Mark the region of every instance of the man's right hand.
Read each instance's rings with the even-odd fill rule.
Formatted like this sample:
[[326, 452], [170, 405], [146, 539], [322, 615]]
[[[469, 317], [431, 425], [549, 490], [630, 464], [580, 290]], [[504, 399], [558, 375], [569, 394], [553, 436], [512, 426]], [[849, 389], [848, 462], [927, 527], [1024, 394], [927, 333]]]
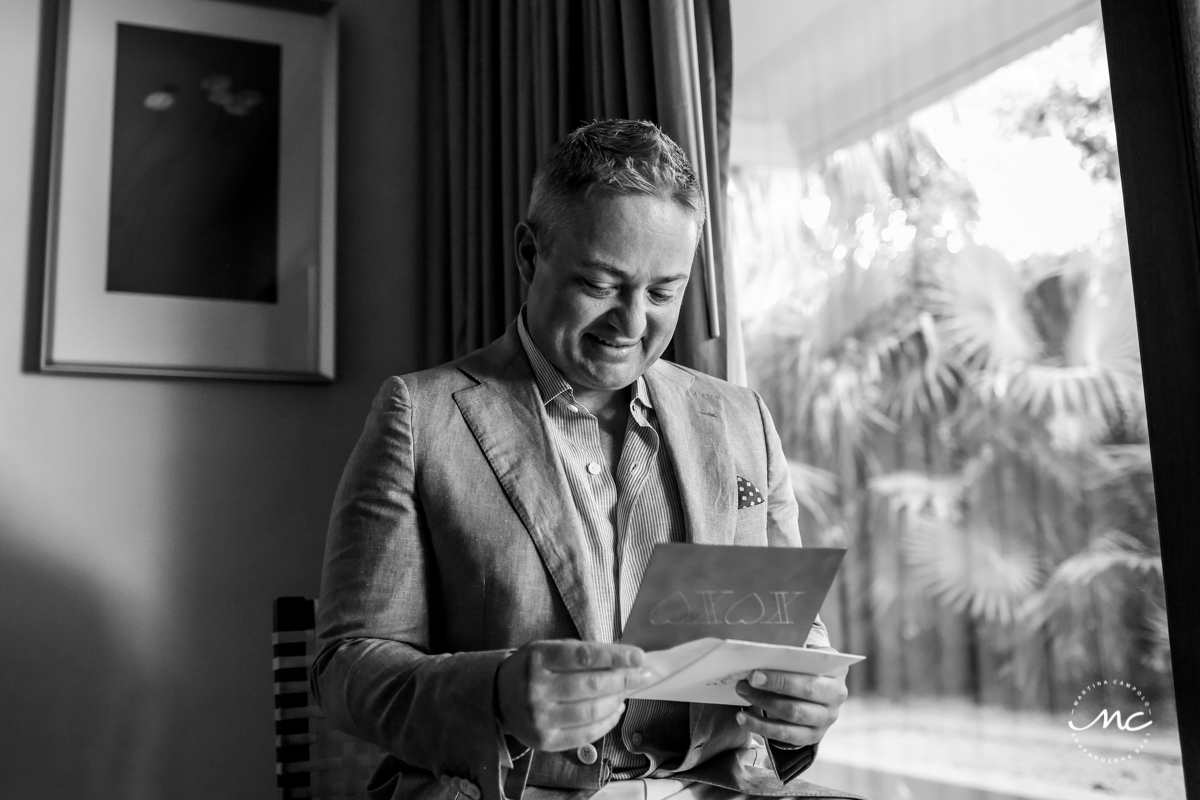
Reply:
[[535, 750], [551, 752], [571, 749], [597, 740], [617, 725], [624, 710], [626, 697], [650, 684], [652, 675], [643, 668], [644, 652], [635, 646], [566, 640], [532, 642], [520, 648], [500, 664], [497, 676], [500, 722], [502, 731]]

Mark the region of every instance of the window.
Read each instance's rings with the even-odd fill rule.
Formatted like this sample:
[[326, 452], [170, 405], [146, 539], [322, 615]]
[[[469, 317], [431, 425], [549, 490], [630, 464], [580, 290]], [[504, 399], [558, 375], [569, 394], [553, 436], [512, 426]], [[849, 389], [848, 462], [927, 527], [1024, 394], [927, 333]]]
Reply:
[[[1066, 16], [1036, 23], [1018, 45], [974, 59], [942, 82], [915, 79], [920, 92], [884, 73], [857, 77], [843, 94], [855, 109], [835, 120], [837, 91], [809, 103], [797, 90], [786, 54], [798, 40], [825, 41], [840, 4], [830, 2], [774, 26], [774, 48], [746, 70], [759, 88], [741, 109], [736, 91], [729, 195], [730, 255], [739, 279], [749, 381], [767, 399], [788, 452], [808, 545], [848, 547], [847, 559], [822, 614], [837, 647], [869, 657], [849, 674], [851, 697], [808, 779], [876, 797], [1062, 798], [1073, 792], [1152, 798], [1184, 796], [1140, 366], [1103, 36], [1099, 23]], [[826, 47], [855, 55], [863, 48], [833, 41]]]

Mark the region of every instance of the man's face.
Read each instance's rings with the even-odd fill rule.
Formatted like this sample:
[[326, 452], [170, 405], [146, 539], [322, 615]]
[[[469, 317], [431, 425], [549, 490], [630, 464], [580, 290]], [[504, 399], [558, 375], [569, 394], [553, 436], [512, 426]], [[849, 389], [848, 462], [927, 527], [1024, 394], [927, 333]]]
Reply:
[[688, 211], [676, 202], [645, 195], [604, 194], [575, 201], [567, 223], [556, 230], [549, 250], [524, 224], [516, 232], [518, 265], [529, 286], [526, 322], [530, 335], [547, 359], [556, 366], [579, 396], [611, 393], [628, 387], [656, 361], [668, 345], [676, 325], [699, 233]]

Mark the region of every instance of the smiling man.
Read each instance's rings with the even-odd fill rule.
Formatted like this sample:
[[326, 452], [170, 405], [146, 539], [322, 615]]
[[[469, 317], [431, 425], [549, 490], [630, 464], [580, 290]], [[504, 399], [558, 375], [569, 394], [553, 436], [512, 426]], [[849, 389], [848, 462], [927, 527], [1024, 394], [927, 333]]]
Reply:
[[[609, 119], [581, 127], [553, 149], [536, 177], [527, 219], [515, 230], [515, 257], [528, 289], [527, 305], [500, 340], [451, 364], [385, 382], [338, 489], [328, 538], [318, 621], [319, 653], [313, 668], [313, 689], [335, 724], [391, 752], [374, 776], [373, 798], [638, 798], [726, 800], [747, 795], [841, 797], [799, 779], [847, 695], [843, 679], [764, 671], [738, 686], [749, 708], [628, 699], [649, 680], [640, 649], [617, 643], [651, 553], [659, 542], [692, 542], [799, 547], [797, 510], [778, 436], [760, 398], [752, 392], [660, 360], [673, 335], [705, 215], [702, 191], [682, 150], [651, 123]], [[739, 504], [737, 483], [760, 487], [765, 503]], [[816, 622], [807, 645], [828, 647], [824, 627]]]

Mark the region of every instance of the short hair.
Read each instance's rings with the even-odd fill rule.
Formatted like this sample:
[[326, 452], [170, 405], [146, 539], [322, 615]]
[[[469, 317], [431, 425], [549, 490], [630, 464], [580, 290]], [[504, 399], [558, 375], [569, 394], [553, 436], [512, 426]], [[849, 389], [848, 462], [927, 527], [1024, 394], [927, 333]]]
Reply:
[[604, 192], [626, 195], [643, 194], [676, 201], [690, 213], [699, 233], [706, 219], [706, 205], [703, 189], [684, 151], [655, 124], [644, 120], [606, 119], [593, 121], [574, 130], [553, 146], [535, 175], [527, 214], [527, 222], [536, 234], [543, 237], [543, 245], [549, 247], [556, 231], [564, 224], [574, 201]]

